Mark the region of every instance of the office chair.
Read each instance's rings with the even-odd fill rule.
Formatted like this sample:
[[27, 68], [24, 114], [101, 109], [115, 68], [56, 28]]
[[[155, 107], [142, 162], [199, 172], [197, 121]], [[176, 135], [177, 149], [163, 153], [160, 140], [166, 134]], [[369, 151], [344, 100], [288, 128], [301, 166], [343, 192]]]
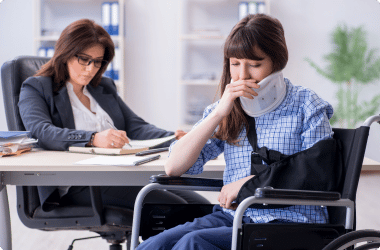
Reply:
[[[380, 116], [370, 116], [358, 129], [346, 129], [334, 128], [334, 137], [341, 146], [341, 155], [344, 168], [342, 172], [342, 184], [339, 192], [331, 192], [261, 188], [257, 189], [255, 193], [241, 202], [236, 211], [233, 224], [232, 249], [244, 250], [249, 249], [293, 250], [298, 249], [308, 250], [321, 249], [342, 235], [350, 237], [349, 233], [355, 230], [355, 204], [357, 187], [364, 157], [370, 126], [375, 121], [380, 122]], [[175, 189], [220, 191], [223, 185], [222, 180], [216, 180], [199, 178], [157, 176], [151, 176], [151, 182], [141, 190], [135, 202], [131, 244], [132, 249], [137, 248], [139, 234], [143, 239], [175, 226], [171, 218], [176, 218], [176, 213], [185, 214], [177, 211], [181, 208], [166, 205], [158, 206], [151, 208], [142, 205], [142, 200], [151, 190], [160, 189]], [[264, 224], [250, 223], [242, 225], [242, 219], [245, 209], [254, 204], [308, 205], [328, 206], [330, 224], [306, 224], [290, 223], [284, 224], [270, 223]], [[335, 249], [333, 244], [332, 248], [327, 248], [324, 250], [331, 250]], [[193, 219], [188, 215], [188, 222]], [[380, 238], [379, 232], [375, 236]], [[173, 210], [175, 215], [170, 215]], [[148, 221], [153, 221], [153, 224]]]
[[[37, 187], [33, 186], [16, 186], [18, 215], [23, 224], [30, 228], [39, 229], [47, 231], [60, 230], [83, 230], [95, 232], [110, 243], [110, 250], [117, 250], [122, 249], [121, 244], [127, 241], [127, 249], [130, 249], [130, 240], [133, 211], [129, 209], [112, 206], [103, 206], [101, 195], [99, 187], [90, 186], [91, 203], [91, 207], [74, 205], [70, 206], [58, 207], [49, 212], [44, 212], [41, 207]], [[8, 128], [11, 131], [25, 131], [19, 112], [18, 107], [19, 96], [22, 83], [29, 77], [34, 75], [39, 68], [46, 63], [50, 59], [45, 57], [25, 56], [20, 56], [11, 61], [5, 63], [1, 68], [1, 75], [3, 95]], [[191, 198], [203, 203], [207, 201], [201, 196], [196, 194]]]

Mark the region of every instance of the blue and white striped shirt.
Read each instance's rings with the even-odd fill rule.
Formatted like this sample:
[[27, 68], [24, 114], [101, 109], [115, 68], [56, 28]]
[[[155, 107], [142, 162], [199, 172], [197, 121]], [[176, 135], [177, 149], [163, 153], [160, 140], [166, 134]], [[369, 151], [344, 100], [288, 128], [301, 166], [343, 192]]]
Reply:
[[[333, 110], [330, 104], [320, 98], [312, 90], [299, 86], [295, 86], [291, 84], [289, 80], [285, 78], [285, 82], [287, 87], [287, 93], [283, 103], [271, 112], [255, 118], [258, 148], [265, 146], [269, 149], [276, 150], [286, 155], [290, 155], [309, 148], [319, 141], [324, 139], [331, 138], [333, 134], [329, 121], [333, 114]], [[224, 153], [226, 164], [223, 179], [225, 185], [236, 181], [250, 175], [251, 167], [251, 156], [252, 148], [248, 141], [245, 128], [243, 128], [238, 138], [240, 140], [238, 145], [232, 145], [218, 139], [213, 138], [208, 140], [201, 152], [196, 162], [185, 174], [198, 174], [202, 173], [204, 164], [209, 160], [217, 157], [219, 154]], [[266, 223], [274, 220], [305, 223], [328, 223], [328, 214], [326, 209], [318, 206], [302, 206], [298, 205], [280, 209], [258, 209], [248, 208], [245, 213], [254, 223]], [[203, 117], [194, 127], [200, 123], [214, 110], [218, 103], [216, 102], [205, 109]], [[234, 216], [235, 211], [224, 208], [224, 211]]]

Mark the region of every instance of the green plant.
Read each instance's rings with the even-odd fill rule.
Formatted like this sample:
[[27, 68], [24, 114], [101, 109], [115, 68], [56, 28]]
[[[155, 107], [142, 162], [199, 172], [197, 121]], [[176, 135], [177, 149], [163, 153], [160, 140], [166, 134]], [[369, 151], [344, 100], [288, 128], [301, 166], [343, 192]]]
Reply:
[[333, 52], [324, 56], [324, 60], [328, 62], [327, 68], [323, 69], [318, 66], [308, 58], [304, 59], [320, 74], [339, 86], [336, 96], [339, 104], [334, 109], [334, 115], [331, 120], [331, 124], [339, 123], [339, 127], [343, 127], [352, 128], [369, 116], [374, 115], [376, 111], [380, 108], [380, 94], [376, 95], [369, 101], [363, 101], [359, 104], [358, 98], [361, 87], [358, 85], [365, 85], [375, 80], [380, 78], [380, 58], [375, 58], [377, 49], [368, 49], [366, 38], [366, 33], [361, 26], [357, 28], [353, 28], [349, 29], [345, 24], [336, 27], [332, 34]]

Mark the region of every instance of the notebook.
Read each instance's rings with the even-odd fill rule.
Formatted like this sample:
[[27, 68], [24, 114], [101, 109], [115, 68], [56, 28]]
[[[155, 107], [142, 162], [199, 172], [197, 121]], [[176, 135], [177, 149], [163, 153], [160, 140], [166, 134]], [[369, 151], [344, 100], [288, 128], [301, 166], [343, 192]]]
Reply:
[[130, 147], [127, 143], [123, 148], [109, 148], [87, 147], [77, 147], [73, 146], [69, 147], [69, 152], [82, 153], [96, 154], [111, 155], [120, 155], [133, 154], [156, 147], [163, 144], [164, 143], [171, 140], [176, 137], [173, 135], [171, 136], [161, 138], [145, 140], [130, 140], [129, 144], [131, 145]]

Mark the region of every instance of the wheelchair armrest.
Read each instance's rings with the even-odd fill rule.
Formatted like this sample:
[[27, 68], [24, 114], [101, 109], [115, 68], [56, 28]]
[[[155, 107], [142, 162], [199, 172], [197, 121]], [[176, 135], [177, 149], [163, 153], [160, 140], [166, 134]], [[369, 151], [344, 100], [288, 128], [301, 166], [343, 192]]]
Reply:
[[219, 179], [200, 178], [184, 177], [173, 177], [165, 175], [154, 175], [150, 177], [150, 183], [157, 183], [163, 185], [177, 185], [194, 186], [198, 186], [217, 187], [222, 187], [223, 185], [223, 180]]
[[328, 192], [320, 191], [300, 190], [284, 189], [262, 188], [258, 188], [255, 192], [255, 197], [260, 198], [276, 198], [287, 199], [310, 200], [321, 200], [334, 201], [338, 200], [342, 197], [341, 196], [339, 192]]

